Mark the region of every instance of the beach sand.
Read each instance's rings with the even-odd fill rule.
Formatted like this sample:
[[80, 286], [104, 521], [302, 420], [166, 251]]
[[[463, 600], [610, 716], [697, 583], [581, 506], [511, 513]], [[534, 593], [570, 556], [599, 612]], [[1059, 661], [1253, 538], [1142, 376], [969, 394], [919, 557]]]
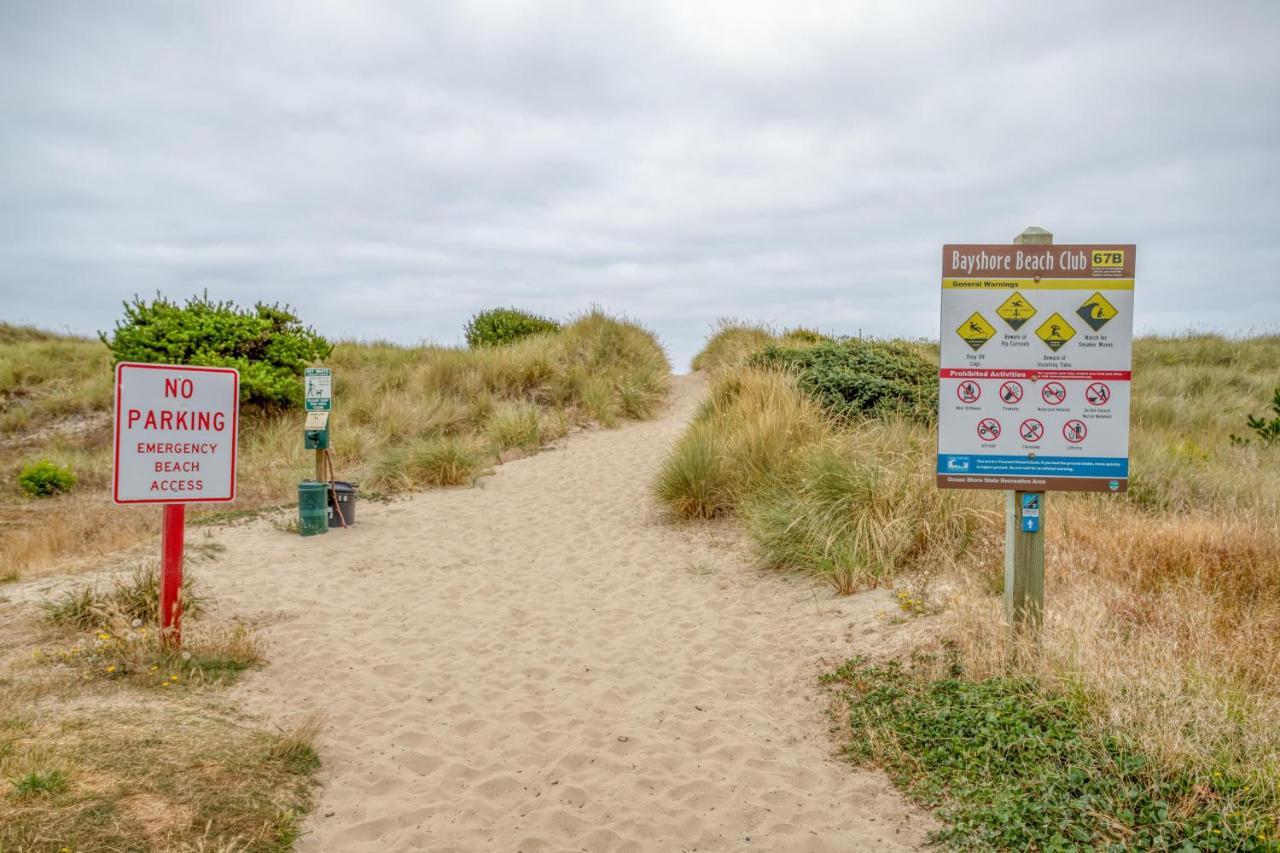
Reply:
[[246, 677], [231, 695], [254, 712], [283, 723], [317, 712], [327, 719], [320, 741], [323, 786], [297, 849], [304, 851], [917, 850], [934, 824], [927, 814], [908, 804], [883, 775], [839, 760], [817, 674], [854, 653], [895, 641], [894, 630], [873, 615], [893, 605], [884, 591], [841, 599], [809, 579], [760, 571], [732, 523], [680, 526], [664, 521], [650, 493], [654, 472], [706, 390], [702, 378], [677, 377], [671, 407], [655, 421], [575, 434], [559, 448], [502, 466], [476, 488], [425, 492], [387, 504], [361, 502], [357, 526], [304, 540], [260, 521], [215, 533], [227, 550], [199, 575], [223, 609], [263, 627], [270, 665]]

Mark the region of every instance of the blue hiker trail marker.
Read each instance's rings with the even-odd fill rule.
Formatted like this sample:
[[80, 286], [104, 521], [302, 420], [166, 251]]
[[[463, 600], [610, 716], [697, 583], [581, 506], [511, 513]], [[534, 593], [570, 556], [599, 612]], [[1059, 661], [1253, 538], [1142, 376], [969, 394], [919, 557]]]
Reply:
[[1040, 512], [1042, 494], [1029, 492], [1021, 494], [1022, 504], [1021, 508], [1022, 532], [1027, 533], [1034, 533], [1039, 530]]

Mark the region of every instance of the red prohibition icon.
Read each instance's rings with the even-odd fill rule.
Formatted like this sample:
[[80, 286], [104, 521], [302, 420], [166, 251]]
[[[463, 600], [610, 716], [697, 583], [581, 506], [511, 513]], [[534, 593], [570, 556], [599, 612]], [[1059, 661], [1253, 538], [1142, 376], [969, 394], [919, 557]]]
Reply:
[[1111, 390], [1107, 384], [1100, 382], [1094, 382], [1087, 386], [1085, 393], [1086, 400], [1092, 405], [1097, 406], [1102, 406], [1108, 403], [1111, 395]]
[[981, 397], [981, 389], [978, 383], [966, 379], [957, 386], [957, 396], [963, 403], [970, 404], [975, 402]]
[[999, 395], [1003, 402], [1010, 405], [1015, 404], [1021, 400], [1024, 392], [1021, 383], [1014, 381], [1006, 381], [1000, 386]]
[[998, 438], [1001, 433], [1001, 427], [999, 422], [993, 418], [984, 418], [977, 424], [977, 432], [980, 438], [986, 441], [993, 441]]
[[1066, 440], [1074, 444], [1078, 444], [1084, 440], [1087, 434], [1087, 426], [1080, 420], [1077, 419], [1067, 420], [1063, 427], [1063, 435]]
[[1044, 436], [1044, 428], [1043, 424], [1040, 420], [1033, 418], [1022, 421], [1019, 430], [1020, 434], [1023, 440], [1028, 443], [1038, 442]]
[[1067, 393], [1065, 388], [1060, 382], [1049, 382], [1042, 388], [1041, 393], [1042, 399], [1047, 403], [1051, 405], [1057, 405], [1062, 403], [1065, 399]]

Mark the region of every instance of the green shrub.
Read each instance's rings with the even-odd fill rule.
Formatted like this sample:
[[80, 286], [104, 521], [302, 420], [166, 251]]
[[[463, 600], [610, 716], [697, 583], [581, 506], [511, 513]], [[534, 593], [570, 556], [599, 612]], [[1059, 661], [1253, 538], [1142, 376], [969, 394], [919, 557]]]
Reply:
[[[1271, 418], [1260, 417], [1252, 415], [1247, 416], [1246, 421], [1247, 426], [1254, 432], [1263, 445], [1270, 446], [1280, 442], [1280, 388], [1276, 388], [1274, 392], [1272, 403], [1272, 411], [1275, 416]], [[1232, 434], [1230, 438], [1233, 443], [1239, 445], [1249, 444], [1250, 439]]]
[[897, 784], [922, 803], [934, 807], [946, 826], [935, 839], [957, 849], [1006, 850], [1166, 850], [1277, 851], [1267, 813], [1277, 792], [1219, 773], [1201, 775], [1167, 770], [1133, 746], [1096, 728], [1080, 700], [1049, 692], [1032, 679], [1012, 677], [971, 680], [953, 663], [947, 677], [935, 678], [906, 670], [895, 662], [878, 666], [856, 658], [823, 680], [837, 690], [849, 712], [847, 733], [851, 757], [883, 765]]
[[798, 386], [816, 399], [831, 413], [841, 417], [878, 417], [895, 413], [921, 423], [930, 423], [936, 416], [938, 379], [936, 367], [909, 348], [898, 343], [850, 338], [839, 341], [822, 342], [808, 347], [786, 348], [772, 345], [751, 357], [749, 364], [767, 368], [791, 370], [796, 374]]
[[38, 497], [45, 497], [70, 492], [76, 483], [76, 478], [69, 466], [59, 466], [46, 458], [23, 466], [18, 478], [19, 485], [26, 493]]
[[14, 796], [21, 798], [39, 795], [52, 795], [64, 792], [67, 788], [67, 780], [66, 775], [63, 771], [54, 769], [46, 772], [31, 771], [25, 775], [11, 779]]
[[468, 345], [473, 348], [509, 344], [530, 335], [558, 331], [561, 327], [556, 321], [513, 308], [499, 308], [480, 312], [473, 316], [466, 326], [465, 334]]
[[331, 347], [326, 340], [301, 322], [287, 307], [257, 303], [253, 309], [241, 309], [230, 302], [213, 302], [206, 296], [192, 298], [183, 306], [158, 296], [150, 304], [136, 297], [132, 303], [125, 303], [125, 319], [118, 321], [111, 335], [99, 334], [112, 351], [116, 361], [231, 367], [239, 370], [242, 401], [267, 406], [301, 406], [303, 395], [301, 377], [306, 366], [329, 355]]

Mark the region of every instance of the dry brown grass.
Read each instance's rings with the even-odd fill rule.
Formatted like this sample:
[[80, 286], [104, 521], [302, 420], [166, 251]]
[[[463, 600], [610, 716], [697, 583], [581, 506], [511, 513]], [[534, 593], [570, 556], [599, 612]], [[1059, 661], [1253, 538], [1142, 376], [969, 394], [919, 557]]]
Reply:
[[1275, 786], [1280, 780], [1280, 622], [1280, 534], [1274, 519], [1225, 518], [1208, 512], [1156, 518], [1138, 508], [1052, 496], [1046, 508], [1046, 618], [1042, 641], [1034, 650], [1018, 649], [1001, 623], [995, 562], [964, 577], [946, 607], [947, 636], [961, 648], [967, 668], [977, 676], [1024, 670], [1063, 690], [1085, 694], [1100, 726], [1123, 730], [1160, 761], [1206, 773], [1217, 771]]

